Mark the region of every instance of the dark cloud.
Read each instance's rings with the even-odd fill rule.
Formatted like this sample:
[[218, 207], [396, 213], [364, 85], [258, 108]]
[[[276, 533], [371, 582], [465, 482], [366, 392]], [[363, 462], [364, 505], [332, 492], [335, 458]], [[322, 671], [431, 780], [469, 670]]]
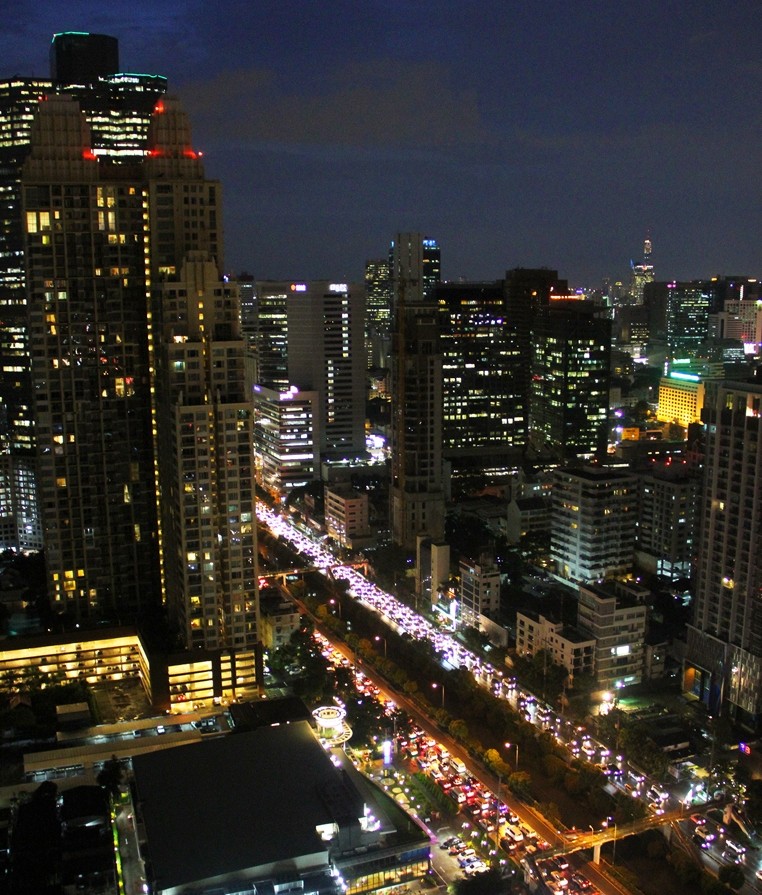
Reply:
[[222, 140], [228, 135], [237, 143], [369, 147], [451, 147], [477, 144], [487, 139], [489, 131], [479, 112], [477, 98], [473, 91], [454, 89], [448, 82], [446, 69], [435, 63], [407, 63], [385, 59], [339, 65], [324, 79], [300, 85], [299, 93], [282, 85], [273, 72], [257, 69], [239, 70], [221, 73], [209, 81], [187, 85], [182, 92], [191, 115], [206, 132], [219, 134]]

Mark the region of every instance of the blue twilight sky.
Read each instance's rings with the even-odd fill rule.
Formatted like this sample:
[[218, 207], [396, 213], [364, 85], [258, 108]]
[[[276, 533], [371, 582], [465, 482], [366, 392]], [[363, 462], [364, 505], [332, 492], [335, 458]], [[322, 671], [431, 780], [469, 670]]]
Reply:
[[164, 74], [191, 114], [195, 147], [204, 152], [207, 175], [223, 181], [227, 271], [249, 270], [259, 278], [360, 279], [365, 258], [383, 256], [395, 230], [418, 230], [440, 241], [444, 278], [495, 279], [514, 266], [551, 266], [574, 285], [599, 285], [603, 277], [624, 278], [650, 232], [657, 279], [733, 274], [762, 275], [760, 184], [762, 177], [762, 43], [759, 39], [762, 9], [758, 0], [420, 0], [66, 0], [12, 0], [0, 18], [0, 75], [48, 75], [48, 42], [55, 31], [78, 30], [107, 33], [120, 39], [121, 70]]

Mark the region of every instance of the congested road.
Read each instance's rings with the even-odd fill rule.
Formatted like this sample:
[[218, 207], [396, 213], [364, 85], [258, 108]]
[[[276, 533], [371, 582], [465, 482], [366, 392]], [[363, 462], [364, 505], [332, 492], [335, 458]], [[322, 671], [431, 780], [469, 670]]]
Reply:
[[[614, 754], [580, 727], [574, 727], [556, 711], [516, 685], [516, 681], [484, 661], [458, 641], [451, 633], [436, 626], [410, 607], [379, 587], [350, 565], [342, 565], [322, 542], [301, 531], [289, 520], [260, 502], [258, 506], [258, 519], [277, 537], [285, 542], [313, 566], [328, 576], [346, 581], [349, 595], [377, 613], [387, 625], [418, 640], [428, 640], [440, 657], [443, 667], [447, 669], [467, 668], [479, 684], [491, 690], [496, 696], [506, 699], [527, 721], [550, 732], [569, 749], [574, 757], [586, 760], [600, 768], [607, 777], [612, 791], [617, 790], [646, 802], [650, 818], [646, 825], [662, 823], [676, 817], [678, 812], [707, 798], [694, 787], [689, 801], [682, 801], [629, 765], [624, 756]], [[611, 838], [611, 830], [592, 831], [588, 846]], [[723, 853], [723, 860], [729, 860], [727, 849]]]

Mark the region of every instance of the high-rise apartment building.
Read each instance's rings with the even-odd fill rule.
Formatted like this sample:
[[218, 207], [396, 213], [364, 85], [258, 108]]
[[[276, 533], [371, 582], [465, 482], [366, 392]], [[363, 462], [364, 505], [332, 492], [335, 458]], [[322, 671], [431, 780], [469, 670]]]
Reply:
[[537, 317], [532, 342], [531, 386], [529, 412], [532, 443], [540, 450], [548, 450], [563, 459], [575, 456], [605, 456], [607, 450], [611, 343], [611, 325], [591, 303], [579, 301], [557, 301], [545, 308]]
[[503, 477], [519, 463], [526, 445], [528, 414], [523, 402], [521, 361], [523, 357], [516, 326], [508, 317], [503, 280], [492, 283], [442, 283], [434, 288], [433, 295], [439, 313], [443, 379], [443, 404], [442, 423], [443, 455], [452, 466], [453, 479], [471, 475]]
[[157, 455], [161, 501], [161, 528], [165, 599], [184, 643], [191, 647], [253, 649], [257, 638], [254, 559], [256, 531], [253, 485], [252, 410], [245, 388], [244, 364], [245, 348], [240, 328], [240, 310], [236, 285], [221, 280], [215, 261], [209, 254], [188, 252], [177, 276], [159, 285], [155, 305]]
[[23, 167], [21, 182], [21, 217], [24, 229], [23, 255], [26, 272], [31, 384], [33, 388], [37, 475], [44, 529], [45, 553], [53, 608], [81, 619], [123, 619], [160, 600], [151, 410], [151, 369], [148, 337], [150, 268], [145, 246], [149, 239], [149, 204], [142, 171], [101, 164], [91, 151], [88, 125], [73, 97], [54, 95], [42, 103], [33, 123], [30, 154]]
[[573, 581], [588, 582], [629, 574], [632, 566], [637, 520], [638, 483], [636, 476], [625, 470], [611, 467], [587, 466], [579, 468], [560, 468], [553, 472], [552, 505], [551, 556], [560, 575]]
[[686, 471], [685, 467], [669, 464], [664, 464], [659, 468], [640, 477], [638, 523], [635, 550], [635, 562], [640, 570], [672, 581], [690, 578], [696, 548], [697, 504], [699, 485], [696, 476]]
[[[415, 550], [417, 536], [426, 536], [437, 542], [444, 536], [445, 506], [442, 454], [442, 358], [439, 335], [438, 305], [427, 295], [433, 267], [431, 240], [424, 240], [417, 233], [400, 233], [394, 241], [392, 278], [395, 298], [392, 357], [392, 414], [390, 514], [393, 541], [408, 550]], [[438, 264], [438, 248], [435, 259]]]
[[123, 163], [139, 161], [144, 155], [147, 130], [155, 102], [166, 92], [166, 79], [157, 75], [125, 74], [118, 73], [118, 49], [115, 38], [79, 33], [55, 35], [51, 48], [51, 79], [16, 77], [0, 82], [0, 308], [3, 324], [0, 328], [0, 448], [5, 457], [6, 487], [17, 522], [15, 535], [1, 546], [24, 549], [42, 548], [41, 512], [37, 506], [35, 428], [33, 414], [28, 334], [20, 186], [21, 166], [29, 153], [31, 125], [42, 97], [59, 91], [75, 94], [91, 127], [88, 152]]
[[727, 381], [713, 385], [707, 397], [704, 415], [707, 441], [692, 620], [688, 628], [685, 686], [706, 704], [712, 714], [726, 709], [734, 721], [756, 732], [762, 720], [762, 564], [758, 547], [762, 536], [762, 384]]

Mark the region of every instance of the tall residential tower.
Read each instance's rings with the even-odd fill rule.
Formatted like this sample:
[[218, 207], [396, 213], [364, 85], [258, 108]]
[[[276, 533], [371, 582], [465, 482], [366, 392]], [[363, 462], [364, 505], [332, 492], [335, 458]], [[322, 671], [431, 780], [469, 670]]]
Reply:
[[393, 541], [409, 551], [415, 549], [418, 535], [441, 541], [444, 534], [445, 502], [442, 456], [442, 364], [437, 305], [429, 295], [428, 287], [432, 277], [431, 242], [414, 233], [400, 233], [394, 241], [392, 277], [395, 298], [392, 352], [392, 473], [390, 493], [390, 516]]

